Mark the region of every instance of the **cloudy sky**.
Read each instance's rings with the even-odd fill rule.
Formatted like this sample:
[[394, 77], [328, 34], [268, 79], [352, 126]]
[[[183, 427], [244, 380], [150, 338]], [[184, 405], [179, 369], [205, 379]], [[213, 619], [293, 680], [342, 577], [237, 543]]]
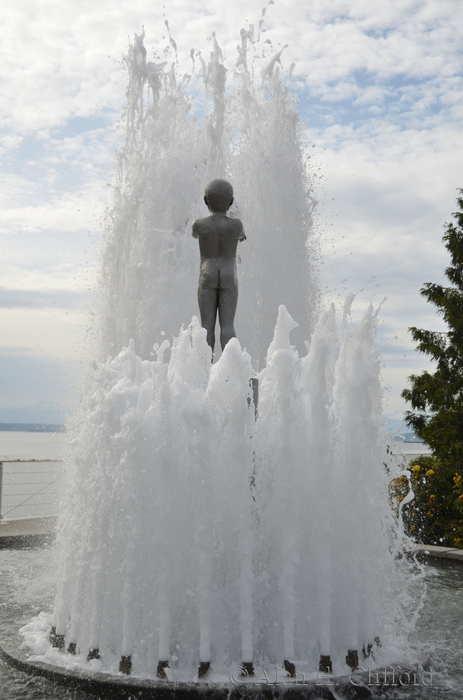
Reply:
[[[276, 48], [288, 45], [281, 58], [286, 71], [293, 62], [292, 85], [297, 94], [319, 203], [315, 218], [316, 231], [324, 243], [323, 287], [328, 298], [341, 300], [347, 292], [362, 290], [358, 303], [385, 301], [381, 309], [378, 342], [383, 355], [387, 413], [400, 417], [405, 407], [400, 395], [409, 374], [428, 367], [427, 359], [415, 353], [407, 329], [410, 325], [441, 329], [443, 324], [418, 292], [424, 281], [443, 281], [448, 258], [441, 242], [444, 223], [451, 219], [458, 187], [463, 187], [462, 82], [463, 3], [458, 0], [277, 0], [267, 7], [264, 27]], [[165, 0], [165, 4], [144, 0], [79, 0], [18, 0], [4, 9], [0, 61], [1, 98], [0, 103], [1, 198], [0, 203], [0, 407], [23, 407], [44, 399], [69, 404], [81, 369], [89, 290], [94, 282], [101, 218], [119, 136], [117, 124], [124, 102], [125, 76], [121, 62], [130, 38], [145, 26], [147, 51], [168, 45], [165, 18], [178, 47], [180, 64], [188, 71], [191, 47], [209, 52], [211, 32], [215, 31], [227, 65], [234, 66], [240, 29], [262, 18], [263, 0]]]

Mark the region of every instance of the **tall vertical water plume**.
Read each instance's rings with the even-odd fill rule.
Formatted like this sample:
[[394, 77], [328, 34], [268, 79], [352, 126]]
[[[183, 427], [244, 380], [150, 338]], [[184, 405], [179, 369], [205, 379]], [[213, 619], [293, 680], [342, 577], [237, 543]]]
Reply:
[[[127, 57], [128, 79], [125, 144], [118, 155], [113, 207], [108, 222], [100, 285], [99, 356], [75, 422], [58, 538], [59, 570], [51, 647], [44, 656], [58, 664], [71, 655], [74, 663], [147, 677], [195, 678], [199, 667], [220, 681], [238, 666], [257, 673], [275, 664], [310, 675], [324, 658], [337, 674], [347, 671], [346, 656], [372, 652], [386, 663], [404, 650], [400, 630], [405, 618], [397, 591], [406, 587], [405, 564], [394, 561], [402, 545], [387, 501], [378, 355], [373, 342], [377, 317], [370, 307], [357, 327], [350, 322], [350, 299], [346, 304], [339, 335], [333, 307], [320, 314], [310, 239], [313, 200], [303, 158], [296, 103], [279, 71], [281, 52], [266, 60], [257, 81], [249, 55], [256, 50], [252, 29], [242, 30], [232, 88], [228, 88], [220, 47], [215, 37], [209, 63], [192, 51], [199, 73], [177, 78], [175, 67], [147, 60], [142, 37], [136, 37]], [[237, 333], [213, 365], [203, 329], [194, 315], [198, 252], [190, 234], [192, 221], [204, 212], [203, 187], [213, 177], [228, 177], [235, 187], [234, 212], [244, 221], [248, 237], [242, 245]], [[259, 410], [254, 410], [250, 379], [259, 381]], [[192, 116], [194, 101], [202, 101], [202, 108]]]
[[[258, 56], [252, 30], [242, 30], [238, 60], [230, 86], [226, 85], [227, 72], [216, 37], [207, 66], [199, 52], [192, 51], [192, 59], [201, 69], [178, 80], [174, 65], [147, 61], [142, 36], [136, 37], [126, 59], [129, 78], [124, 122], [126, 133], [125, 144], [119, 153], [113, 207], [107, 225], [101, 292], [103, 307], [102, 357], [112, 354], [133, 338], [140, 356], [149, 357], [154, 343], [159, 343], [161, 331], [171, 338], [195, 314], [198, 259], [197, 244], [191, 237], [192, 220], [204, 214], [204, 186], [214, 177], [225, 177], [235, 185], [235, 204], [231, 213], [243, 219], [248, 239], [242, 246], [238, 270], [240, 297], [236, 321], [237, 334], [257, 365], [261, 365], [271, 338], [278, 305], [284, 303], [300, 324], [294, 339], [301, 351], [313, 328], [319, 300], [314, 264], [310, 252], [317, 250], [311, 236], [311, 215], [314, 201], [302, 154], [300, 125], [294, 97], [281, 78], [278, 65], [281, 52], [266, 61]], [[253, 78], [253, 60], [263, 65], [259, 79]]]

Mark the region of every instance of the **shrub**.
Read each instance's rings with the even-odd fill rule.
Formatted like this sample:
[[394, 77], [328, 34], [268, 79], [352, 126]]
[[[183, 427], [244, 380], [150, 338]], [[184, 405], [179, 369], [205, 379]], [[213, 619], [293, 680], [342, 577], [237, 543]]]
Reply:
[[[401, 476], [392, 481], [390, 487], [391, 506], [402, 516], [405, 532], [415, 541], [419, 543], [463, 548], [463, 479], [451, 464], [446, 463], [434, 456], [422, 456], [411, 461], [409, 467], [411, 477]], [[410, 484], [415, 497], [402, 506], [402, 502], [409, 492]]]

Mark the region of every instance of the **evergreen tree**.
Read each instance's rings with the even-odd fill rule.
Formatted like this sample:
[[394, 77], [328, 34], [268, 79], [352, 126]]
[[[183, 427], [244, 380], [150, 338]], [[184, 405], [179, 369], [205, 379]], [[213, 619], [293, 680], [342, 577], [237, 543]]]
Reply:
[[403, 391], [402, 395], [411, 405], [412, 410], [407, 411], [405, 419], [407, 423], [431, 448], [434, 455], [446, 463], [459, 473], [463, 465], [463, 190], [460, 189], [457, 201], [460, 211], [453, 214], [456, 223], [445, 224], [444, 243], [451, 256], [451, 265], [444, 270], [451, 286], [429, 283], [425, 283], [419, 293], [435, 306], [447, 325], [447, 331], [443, 332], [429, 331], [413, 327], [409, 329], [419, 351], [429, 355], [436, 364], [436, 371], [432, 373], [425, 371], [420, 374], [409, 377], [411, 388]]

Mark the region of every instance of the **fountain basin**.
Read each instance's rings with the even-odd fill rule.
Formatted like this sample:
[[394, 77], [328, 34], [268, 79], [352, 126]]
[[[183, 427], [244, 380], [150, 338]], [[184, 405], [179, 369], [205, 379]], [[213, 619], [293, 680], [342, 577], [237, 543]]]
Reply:
[[[134, 696], [133, 689], [143, 697], [161, 697], [162, 692], [176, 697], [187, 688], [196, 694], [226, 693], [226, 698], [232, 694], [234, 698], [248, 696], [268, 698], [285, 695], [288, 699], [295, 694], [302, 698], [332, 698], [335, 691], [338, 697], [355, 698], [375, 696], [401, 698], [410, 697], [410, 691], [414, 691], [421, 700], [460, 700], [463, 680], [461, 661], [463, 650], [463, 639], [460, 633], [463, 604], [463, 567], [453, 560], [432, 559], [433, 566], [425, 566], [425, 578], [427, 593], [415, 630], [409, 641], [410, 657], [407, 663], [399, 663], [402, 669], [412, 667], [416, 658], [428, 659], [433, 670], [432, 685], [408, 688], [403, 685], [387, 688], [376, 684], [375, 669], [371, 667], [371, 680], [367, 674], [353, 674], [354, 681], [364, 685], [348, 687], [349, 677], [330, 677], [335, 686], [324, 685], [326, 676], [306, 684], [302, 689], [300, 684], [293, 683], [288, 687], [246, 682], [236, 686], [230, 683], [168, 683], [110, 674], [86, 673], [84, 668], [70, 674], [65, 668], [35, 661], [30, 653], [20, 649], [22, 641], [17, 632], [37, 611], [50, 605], [55, 565], [54, 550], [50, 547], [22, 550], [0, 549], [0, 598], [5, 603], [0, 616], [0, 686], [5, 697], [32, 697], [36, 700], [64, 700], [73, 687], [75, 700], [90, 700], [94, 696], [117, 698]], [[390, 666], [387, 679], [392, 680]]]
[[293, 681], [283, 678], [283, 668], [272, 680], [267, 672], [262, 671], [261, 679], [257, 682], [248, 681], [220, 682], [170, 682], [147, 679], [128, 678], [122, 675], [112, 675], [104, 673], [84, 673], [37, 661], [23, 650], [2, 644], [0, 648], [0, 658], [14, 668], [29, 674], [45, 678], [59, 685], [111, 699], [127, 698], [166, 700], [235, 700], [241, 698], [253, 698], [257, 700], [271, 700], [284, 697], [290, 700], [306, 700], [317, 699], [338, 700], [344, 698], [351, 700], [371, 698], [399, 687], [432, 685], [432, 671], [418, 667], [405, 669], [397, 665], [381, 669], [376, 667], [357, 671], [339, 678], [330, 677], [320, 674], [317, 678], [309, 680], [302, 679]]

